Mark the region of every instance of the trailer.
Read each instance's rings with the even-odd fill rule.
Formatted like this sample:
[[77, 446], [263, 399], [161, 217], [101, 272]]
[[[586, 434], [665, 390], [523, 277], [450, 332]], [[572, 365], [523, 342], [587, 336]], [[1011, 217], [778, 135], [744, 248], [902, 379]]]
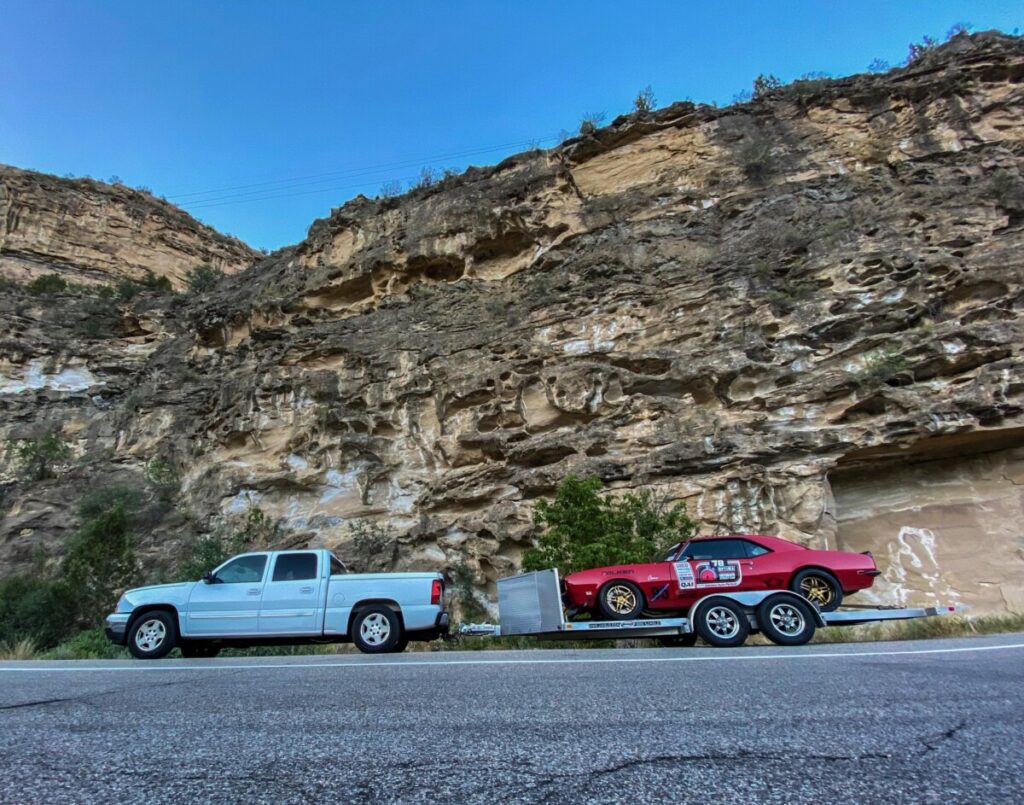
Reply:
[[810, 641], [818, 627], [850, 625], [948, 615], [963, 611], [963, 606], [908, 608], [847, 608], [824, 613], [800, 595], [788, 590], [770, 590], [737, 592], [715, 591], [699, 599], [683, 617], [647, 617], [631, 620], [566, 620], [558, 571], [549, 568], [498, 580], [499, 624], [467, 624], [460, 629], [460, 634], [471, 636], [504, 636], [523, 635], [552, 640], [582, 640], [640, 638], [658, 638], [668, 645], [694, 645], [698, 636], [714, 647], [732, 647], [742, 645], [751, 633], [762, 633], [777, 645], [801, 645]]

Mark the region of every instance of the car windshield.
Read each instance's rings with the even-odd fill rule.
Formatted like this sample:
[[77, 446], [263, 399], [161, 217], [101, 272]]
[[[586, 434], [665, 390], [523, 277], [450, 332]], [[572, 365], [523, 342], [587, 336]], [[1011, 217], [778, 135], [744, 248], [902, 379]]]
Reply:
[[664, 557], [661, 561], [668, 562], [674, 561], [675, 558], [679, 551], [681, 543], [677, 543], [669, 549]]

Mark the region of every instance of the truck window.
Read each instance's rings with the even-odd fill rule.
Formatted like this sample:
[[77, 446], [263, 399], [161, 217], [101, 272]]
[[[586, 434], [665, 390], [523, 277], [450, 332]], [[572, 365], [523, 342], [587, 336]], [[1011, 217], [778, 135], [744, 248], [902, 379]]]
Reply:
[[341, 575], [347, 573], [346, 566], [332, 554], [330, 557], [330, 575]]
[[284, 553], [277, 556], [272, 577], [272, 582], [287, 581], [309, 580], [317, 578], [317, 553]]
[[262, 580], [267, 560], [266, 555], [250, 555], [239, 557], [231, 561], [220, 569], [215, 576], [220, 583], [257, 583]]

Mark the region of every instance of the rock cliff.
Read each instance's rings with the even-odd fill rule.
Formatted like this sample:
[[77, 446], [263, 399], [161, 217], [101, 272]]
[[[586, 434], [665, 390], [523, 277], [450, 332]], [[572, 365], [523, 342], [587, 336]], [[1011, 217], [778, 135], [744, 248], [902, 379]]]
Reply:
[[186, 273], [199, 264], [209, 264], [229, 274], [249, 266], [259, 255], [236, 238], [227, 237], [202, 224], [178, 208], [147, 193], [119, 184], [112, 185], [89, 179], [65, 179], [0, 164], [0, 277], [28, 281], [42, 274], [58, 272], [69, 282], [94, 283], [143, 278], [147, 272], [168, 279], [177, 290], [183, 287]]
[[[354, 200], [312, 225], [306, 241], [265, 258], [199, 300], [144, 296], [124, 306], [105, 338], [84, 338], [39, 301], [6, 291], [0, 377], [1, 437], [17, 440], [56, 430], [73, 445], [75, 459], [57, 481], [8, 481], [0, 530], [0, 574], [26, 569], [39, 544], [58, 554], [81, 487], [139, 476], [155, 457], [176, 467], [182, 480], [176, 509], [157, 519], [141, 544], [153, 566], [170, 563], [184, 536], [256, 507], [280, 525], [275, 543], [326, 545], [367, 568], [469, 568], [482, 594], [513, 570], [532, 536], [530, 508], [568, 473], [600, 475], [612, 489], [651, 488], [687, 504], [706, 532], [771, 532], [812, 545], [874, 551], [885, 574], [865, 602], [961, 601], [984, 611], [1024, 613], [1024, 430], [1021, 343], [1024, 228], [1024, 47], [1018, 37], [963, 35], [913, 64], [886, 74], [798, 82], [725, 110], [681, 102], [651, 114], [620, 117], [604, 130], [393, 198]], [[68, 211], [87, 246], [67, 246], [56, 236], [33, 252], [40, 262], [107, 248], [105, 234], [89, 239], [91, 223]], [[109, 252], [110, 272], [122, 271], [122, 256], [141, 246]], [[352, 532], [354, 520], [381, 526]]]

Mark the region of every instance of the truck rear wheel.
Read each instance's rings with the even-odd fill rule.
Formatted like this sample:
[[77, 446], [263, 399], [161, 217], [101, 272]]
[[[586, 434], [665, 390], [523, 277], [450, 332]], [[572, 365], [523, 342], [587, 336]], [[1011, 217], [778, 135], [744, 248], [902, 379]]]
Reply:
[[400, 619], [392, 609], [383, 605], [373, 605], [359, 610], [353, 621], [352, 632], [352, 641], [361, 652], [373, 654], [392, 652], [404, 637]]
[[144, 613], [136, 618], [132, 623], [128, 633], [127, 646], [131, 654], [138, 659], [159, 659], [165, 657], [175, 647], [177, 634], [173, 616], [165, 611], [157, 610]]
[[703, 640], [714, 647], [735, 647], [743, 644], [750, 632], [749, 621], [742, 608], [731, 600], [721, 598], [704, 603], [699, 609], [695, 621], [696, 631]]
[[768, 598], [759, 605], [757, 611], [758, 626], [767, 638], [777, 645], [794, 646], [806, 644], [813, 638], [816, 626], [810, 605], [795, 596], [777, 595]]

